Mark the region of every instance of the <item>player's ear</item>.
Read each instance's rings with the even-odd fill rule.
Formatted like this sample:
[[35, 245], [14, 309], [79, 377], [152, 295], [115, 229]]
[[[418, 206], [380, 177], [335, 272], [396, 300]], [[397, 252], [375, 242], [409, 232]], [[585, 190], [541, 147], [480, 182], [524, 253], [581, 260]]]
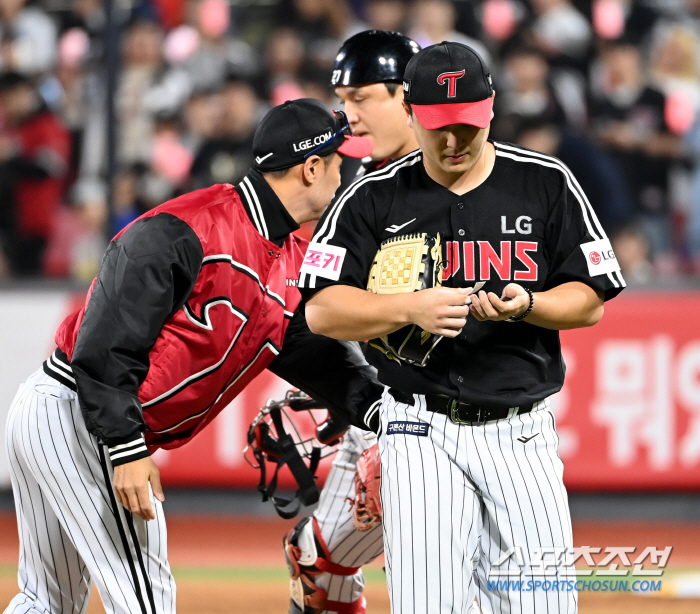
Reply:
[[313, 155], [307, 158], [302, 166], [301, 177], [304, 184], [308, 186], [312, 185], [318, 178], [324, 161], [317, 155]]
[[407, 116], [407, 125], [412, 128], [412, 113], [410, 105], [404, 101], [403, 100], [402, 104]]

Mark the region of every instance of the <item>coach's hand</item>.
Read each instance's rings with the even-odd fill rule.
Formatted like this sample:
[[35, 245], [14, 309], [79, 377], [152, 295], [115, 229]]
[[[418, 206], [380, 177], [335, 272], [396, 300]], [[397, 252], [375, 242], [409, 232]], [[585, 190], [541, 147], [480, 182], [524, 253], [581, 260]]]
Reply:
[[150, 481], [154, 497], [160, 501], [164, 501], [164, 497], [158, 468], [150, 457], [140, 459], [114, 467], [114, 477], [113, 484], [117, 499], [126, 509], [137, 515], [146, 521], [155, 519], [155, 514], [150, 501], [148, 485]]
[[493, 292], [488, 293], [481, 291], [477, 294], [471, 296], [471, 312], [478, 321], [501, 321], [513, 316], [517, 316], [523, 314], [528, 309], [530, 302], [530, 297], [526, 290], [521, 286], [514, 283], [509, 283], [504, 289], [500, 298]]
[[449, 288], [439, 287], [416, 292], [405, 295], [410, 300], [409, 317], [410, 321], [428, 332], [447, 337], [456, 337], [465, 325], [470, 310], [467, 297], [469, 289], [463, 288]]

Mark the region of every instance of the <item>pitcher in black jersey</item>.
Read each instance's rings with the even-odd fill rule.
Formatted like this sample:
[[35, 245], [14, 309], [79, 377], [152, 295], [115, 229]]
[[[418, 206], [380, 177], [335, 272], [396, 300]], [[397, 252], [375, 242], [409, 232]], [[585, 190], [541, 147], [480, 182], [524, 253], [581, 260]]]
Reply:
[[[315, 332], [346, 341], [380, 337], [412, 323], [443, 337], [424, 367], [377, 356], [372, 359], [386, 388], [377, 416], [381, 454], [386, 568], [393, 613], [468, 611], [476, 593], [482, 611], [571, 613], [577, 611], [570, 516], [549, 397], [562, 388], [565, 370], [557, 331], [593, 325], [603, 316], [603, 302], [617, 295], [625, 285], [611, 246], [588, 200], [568, 168], [555, 158], [513, 145], [488, 140], [494, 93], [489, 72], [480, 57], [466, 45], [444, 42], [418, 52], [408, 64], [403, 83], [406, 110], [420, 149], [355, 182], [322, 217], [299, 277], [309, 326]], [[368, 274], [377, 249], [384, 240], [413, 232], [442, 237], [444, 256], [443, 287], [404, 294], [383, 295], [366, 292]], [[520, 591], [502, 590], [504, 576], [531, 589]], [[467, 296], [467, 288], [486, 282], [479, 295]], [[319, 262], [333, 261], [333, 267], [314, 266]], [[372, 425], [375, 415], [365, 415], [364, 422]]]

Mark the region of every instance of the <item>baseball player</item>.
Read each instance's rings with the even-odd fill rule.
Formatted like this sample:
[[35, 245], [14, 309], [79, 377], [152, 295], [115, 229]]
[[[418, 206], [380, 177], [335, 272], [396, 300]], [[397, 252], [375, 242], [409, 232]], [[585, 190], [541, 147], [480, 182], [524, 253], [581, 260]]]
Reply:
[[[617, 295], [625, 285], [612, 249], [590, 205], [568, 168], [555, 158], [509, 144], [488, 140], [494, 94], [488, 69], [473, 49], [459, 43], [441, 43], [419, 51], [406, 66], [403, 86], [407, 113], [421, 149], [354, 183], [322, 217], [308, 250], [336, 257], [340, 270], [333, 274], [303, 264], [300, 279], [310, 330], [339, 339], [387, 339], [397, 331], [418, 329], [419, 344], [429, 341], [432, 352], [421, 362], [370, 347], [380, 355], [378, 378], [386, 387], [379, 410], [371, 407], [363, 420], [378, 430], [382, 472], [381, 488], [387, 577], [393, 613], [468, 611], [477, 591], [482, 608], [516, 613], [577, 612], [577, 597], [565, 581], [574, 568], [563, 552], [572, 547], [571, 525], [556, 432], [548, 398], [562, 387], [564, 372], [558, 330], [594, 325], [603, 315], [603, 302]], [[435, 252], [444, 260], [440, 286], [407, 293], [368, 293], [366, 287], [398, 288], [411, 274], [414, 260]], [[549, 590], [489, 590], [487, 580], [492, 571], [536, 573], [523, 580], [550, 580]], [[553, 548], [561, 555], [552, 563], [555, 576], [537, 577], [537, 555]], [[412, 243], [413, 253], [392, 247]], [[421, 284], [428, 277], [418, 268]]]
[[[320, 102], [304, 98], [272, 109], [260, 124], [254, 139], [255, 166], [238, 185], [216, 185], [167, 202], [138, 219], [112, 241], [83, 308], [63, 321], [56, 334], [57, 349], [21, 387], [8, 414], [7, 441], [20, 535], [19, 592], [5, 611], [11, 614], [86, 610], [93, 580], [108, 612], [154, 614], [175, 612], [175, 585], [169, 568], [159, 472], [149, 455], [158, 448], [176, 448], [193, 438], [266, 366], [340, 411], [347, 401], [360, 407], [382, 391], [349, 346], [325, 338], [304, 336], [305, 360], [290, 323], [301, 297], [296, 284], [306, 242], [291, 234], [302, 222], [320, 217], [339, 185], [341, 155], [361, 158], [370, 152], [372, 143], [352, 136], [343, 112], [330, 113]], [[309, 356], [321, 356], [333, 371], [313, 377]]]
[[[367, 432], [352, 426], [345, 435], [323, 489], [321, 498], [312, 518], [303, 518], [284, 540], [286, 556], [292, 559], [290, 563], [292, 594], [290, 614], [309, 614], [330, 611], [344, 614], [365, 612], [364, 579], [360, 567], [374, 560], [383, 550], [382, 526], [378, 525], [365, 532], [356, 531], [352, 522], [352, 510], [347, 502], [355, 493], [354, 482], [357, 462], [363, 451], [376, 444], [376, 438], [366, 439]], [[331, 84], [342, 102], [354, 135], [365, 137], [374, 144], [370, 160], [359, 169], [358, 175], [375, 171], [418, 148], [413, 131], [408, 124], [403, 106], [402, 79], [406, 64], [421, 49], [414, 41], [399, 33], [376, 30], [357, 33], [345, 42], [337, 54]], [[297, 570], [304, 578], [297, 577]]]

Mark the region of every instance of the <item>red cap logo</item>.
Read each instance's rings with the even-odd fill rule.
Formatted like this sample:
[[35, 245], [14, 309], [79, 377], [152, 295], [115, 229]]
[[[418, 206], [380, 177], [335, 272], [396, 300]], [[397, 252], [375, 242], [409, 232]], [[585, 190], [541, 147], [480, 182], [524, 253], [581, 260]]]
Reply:
[[594, 251], [590, 253], [589, 257], [591, 261], [594, 265], [598, 265], [601, 261], [601, 256], [596, 252]]
[[448, 91], [447, 98], [454, 98], [456, 95], [456, 80], [464, 76], [465, 70], [463, 70], [455, 72], [447, 72], [440, 74], [437, 78], [438, 84], [443, 85], [448, 80]]

